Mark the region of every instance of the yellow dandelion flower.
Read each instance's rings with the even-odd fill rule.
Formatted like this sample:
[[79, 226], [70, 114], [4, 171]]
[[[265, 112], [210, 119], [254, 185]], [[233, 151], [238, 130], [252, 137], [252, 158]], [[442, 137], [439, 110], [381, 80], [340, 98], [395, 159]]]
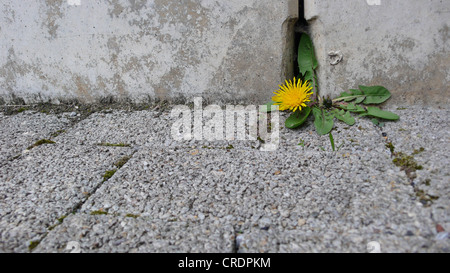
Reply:
[[281, 111], [290, 110], [294, 112], [298, 110], [301, 111], [303, 107], [307, 107], [306, 103], [311, 101], [310, 98], [313, 93], [309, 81], [302, 83], [300, 78], [297, 82], [295, 77], [293, 82], [290, 80], [286, 80], [286, 82], [283, 86], [279, 85], [280, 89], [273, 93], [276, 95], [271, 99], [276, 103], [273, 105], [279, 105], [279, 110]]

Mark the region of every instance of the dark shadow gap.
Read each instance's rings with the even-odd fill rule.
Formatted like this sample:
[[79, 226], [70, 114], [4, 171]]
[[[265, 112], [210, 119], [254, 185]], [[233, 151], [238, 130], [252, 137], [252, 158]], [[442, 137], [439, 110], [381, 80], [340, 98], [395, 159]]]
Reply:
[[295, 25], [294, 30], [294, 51], [293, 49], [294, 55], [294, 68], [293, 66], [294, 72], [294, 76], [298, 78], [299, 78], [300, 74], [298, 62], [298, 49], [300, 41], [301, 35], [304, 33], [308, 33], [308, 23], [305, 18], [304, 13], [304, 0], [299, 0], [299, 17]]

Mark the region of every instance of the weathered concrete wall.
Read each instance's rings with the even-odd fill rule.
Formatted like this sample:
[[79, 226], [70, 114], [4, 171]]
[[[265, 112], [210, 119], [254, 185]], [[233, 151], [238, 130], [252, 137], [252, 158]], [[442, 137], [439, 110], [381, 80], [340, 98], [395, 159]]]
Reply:
[[[110, 97], [139, 101], [157, 98], [192, 98], [198, 95], [211, 102], [226, 102], [261, 103], [267, 101], [281, 82], [293, 76], [294, 24], [298, 16], [298, 0], [229, 0], [225, 1], [201, 0], [0, 0], [0, 97], [7, 101], [22, 98], [27, 102], [58, 101], [74, 99], [91, 102]], [[336, 96], [341, 92], [359, 85], [385, 85], [393, 94], [392, 103], [435, 103], [448, 104], [448, 88], [450, 79], [449, 26], [450, 1], [446, 0], [305, 0], [305, 15], [309, 23], [320, 64], [319, 75], [322, 95]], [[341, 51], [343, 59], [338, 65], [330, 65], [329, 51]]]
[[6, 0], [0, 0], [0, 96], [6, 101], [22, 97], [26, 102], [55, 101], [77, 99], [83, 102], [91, 102], [110, 96], [140, 101], [150, 98], [170, 98], [202, 96], [211, 101], [232, 101], [261, 102], [266, 101], [281, 82], [292, 74], [292, 25], [298, 15], [298, 1], [248, 0], [229, 0], [225, 1], [205, 0]]
[[[449, 104], [450, 60], [449, 48], [450, 0], [356, 0], [352, 1], [332, 0], [305, 0], [305, 18], [308, 19], [320, 65], [319, 74], [322, 94], [338, 95], [340, 92], [363, 85], [382, 85], [388, 88], [393, 94], [390, 103], [407, 104], [429, 104], [436, 103], [445, 105]], [[340, 51], [343, 56], [343, 61], [336, 65], [329, 65], [332, 60], [327, 54], [331, 51]]]

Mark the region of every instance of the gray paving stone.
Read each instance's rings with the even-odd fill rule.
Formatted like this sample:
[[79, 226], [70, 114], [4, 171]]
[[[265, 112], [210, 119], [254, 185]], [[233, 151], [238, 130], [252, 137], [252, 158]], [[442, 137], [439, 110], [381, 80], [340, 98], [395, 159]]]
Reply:
[[51, 226], [57, 224], [60, 217], [65, 216], [75, 210], [80, 203], [87, 199], [102, 182], [106, 170], [116, 169], [113, 165], [120, 158], [131, 154], [133, 150], [126, 148], [114, 148], [90, 146], [74, 146], [62, 144], [47, 144], [34, 148], [20, 158], [3, 166], [0, 171], [0, 251], [6, 251], [23, 252], [27, 251], [31, 241], [39, 241], [48, 231]]
[[[390, 158], [384, 154], [368, 153], [364, 156], [348, 156], [344, 153], [323, 153], [307, 152], [300, 155], [296, 153], [271, 153], [250, 151], [188, 150], [153, 149], [139, 151], [125, 168], [121, 169], [110, 183], [103, 185], [81, 209], [85, 213], [102, 209], [114, 214], [124, 215], [131, 213], [164, 221], [189, 221], [200, 224], [206, 219], [215, 223], [233, 225], [239, 233], [257, 228], [264, 230], [274, 228], [281, 233], [294, 230], [330, 233], [337, 239], [342, 230], [356, 230], [366, 240], [372, 237], [378, 238], [377, 233], [395, 234], [399, 240], [410, 231], [416, 236], [430, 241], [434, 241], [433, 222], [428, 216], [429, 211], [413, 200], [414, 192], [403, 172], [392, 170]], [[367, 246], [342, 244], [335, 252], [358, 251]], [[250, 248], [248, 252], [261, 252], [260, 248]], [[288, 249], [269, 248], [273, 251], [288, 251]], [[414, 249], [405, 244], [402, 249]], [[325, 249], [323, 244], [318, 249]]]
[[71, 252], [67, 248], [68, 242], [77, 242], [81, 253], [94, 253], [98, 252], [109, 253], [137, 252], [152, 253], [230, 253], [234, 251], [234, 231], [232, 227], [207, 223], [192, 225], [187, 222], [170, 222], [141, 217], [123, 217], [107, 215], [95, 216], [83, 214], [70, 215], [63, 223], [52, 231], [39, 245], [34, 252]]
[[170, 137], [170, 117], [169, 113], [161, 113], [154, 111], [138, 111], [134, 112], [120, 111], [113, 111], [109, 113], [102, 112], [94, 113], [71, 128], [66, 133], [61, 135], [56, 138], [59, 142], [82, 145], [95, 145], [101, 143], [119, 144], [120, 143], [136, 146], [148, 145], [164, 143], [164, 138]]
[[71, 123], [66, 118], [43, 114], [30, 111], [26, 111], [12, 116], [4, 116], [2, 113], [2, 117], [0, 120], [0, 166], [4, 165], [8, 160], [22, 153], [25, 149], [41, 139], [47, 138], [51, 138], [51, 135], [57, 131], [65, 129]]
[[386, 233], [378, 231], [374, 232], [371, 227], [365, 227], [361, 229], [348, 229], [344, 227], [336, 225], [332, 225], [326, 228], [314, 230], [281, 230], [277, 228], [269, 230], [251, 229], [237, 236], [239, 244], [237, 251], [240, 253], [340, 253], [369, 253], [368, 244], [374, 242], [379, 244], [379, 249], [381, 253], [425, 253], [429, 252], [436, 253], [448, 253], [449, 249], [449, 245], [446, 241], [438, 240], [422, 235], [408, 236], [404, 234]]
[[[0, 170], [0, 251], [26, 252], [31, 241], [39, 242], [35, 252], [64, 252], [69, 240], [78, 241], [86, 252], [367, 252], [367, 244], [372, 241], [380, 243], [382, 252], [450, 252], [450, 240], [446, 232], [450, 231], [450, 202], [448, 109], [410, 107], [403, 109], [390, 108], [401, 116], [400, 122], [387, 122], [383, 128], [375, 127], [368, 118], [359, 118], [353, 128], [338, 122], [332, 132], [336, 143], [336, 152], [332, 151], [329, 136], [318, 137], [311, 121], [298, 130], [281, 129], [278, 150], [271, 152], [260, 151], [261, 141], [174, 141], [169, 130], [174, 121], [169, 112], [144, 111], [134, 112], [116, 111], [94, 114], [54, 138], [56, 145], [44, 145], [22, 153], [19, 159], [4, 162]], [[35, 121], [36, 132], [43, 128], [43, 135], [58, 128], [40, 124], [51, 119], [57, 125], [61, 117], [23, 114], [1, 120], [5, 135], [19, 135], [19, 123]], [[395, 156], [385, 145], [391, 141], [396, 151], [411, 155], [422, 168], [409, 176], [392, 162]], [[120, 158], [132, 154], [132, 158], [105, 183], [101, 183], [103, 174]], [[130, 144], [131, 148], [97, 146], [101, 142]], [[99, 210], [109, 215], [93, 216]], [[61, 223], [56, 219], [71, 214]], [[79, 206], [79, 210], [72, 216], [71, 211]], [[281, 125], [287, 117], [281, 114]], [[1, 148], [6, 152], [9, 144]]]
[[422, 169], [416, 171], [414, 182], [418, 190], [425, 194], [438, 199], [433, 200], [430, 213], [433, 220], [438, 224], [445, 226], [446, 230], [450, 230], [450, 166], [448, 156], [450, 153], [450, 119], [449, 121], [450, 111], [446, 108], [430, 108], [409, 107], [396, 110], [402, 117], [398, 122], [386, 124], [385, 131], [389, 132], [389, 140], [393, 143], [396, 152], [401, 152], [408, 156], [412, 156], [417, 163]]

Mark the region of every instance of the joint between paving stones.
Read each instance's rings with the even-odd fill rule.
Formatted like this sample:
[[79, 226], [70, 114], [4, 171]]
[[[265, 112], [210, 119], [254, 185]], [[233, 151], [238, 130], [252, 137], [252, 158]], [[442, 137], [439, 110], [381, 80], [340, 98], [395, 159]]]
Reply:
[[414, 159], [414, 155], [420, 154], [422, 152], [426, 150], [423, 147], [419, 149], [414, 151], [411, 155], [408, 155], [403, 152], [395, 152], [395, 146], [393, 145], [393, 141], [391, 141], [385, 136], [386, 142], [385, 147], [389, 149], [391, 153], [391, 158], [393, 158], [392, 163], [401, 169], [406, 175], [410, 184], [413, 189], [415, 194], [419, 198], [421, 203], [426, 207], [431, 206], [434, 200], [438, 199], [439, 197], [430, 195], [423, 191], [419, 189], [417, 184], [415, 182], [416, 176], [415, 171], [423, 169], [423, 166], [418, 164]]
[[[422, 165], [418, 165], [414, 158], [414, 156], [421, 153], [426, 150], [422, 147], [413, 151], [413, 153], [409, 156], [402, 152], [395, 152], [395, 147], [393, 144], [394, 141], [389, 139], [386, 132], [382, 133], [386, 143], [385, 148], [389, 149], [391, 154], [391, 158], [393, 158], [392, 163], [398, 167], [404, 172], [408, 180], [409, 184], [412, 188], [415, 195], [411, 198], [418, 198], [420, 203], [424, 206], [424, 208], [430, 207], [433, 205], [433, 201], [440, 198], [436, 196], [432, 196], [428, 194], [424, 191], [419, 189], [418, 185], [414, 182], [417, 177], [415, 173], [418, 170], [424, 169]], [[434, 218], [432, 210], [430, 213], [430, 219], [436, 226], [438, 223]], [[383, 127], [379, 129], [383, 132]]]
[[[106, 182], [113, 177], [115, 173], [123, 167], [133, 156], [138, 150], [134, 150], [132, 154], [128, 156], [123, 157], [114, 163], [116, 169], [112, 170], [107, 170], [103, 177], [103, 181], [96, 186], [89, 194], [87, 194], [86, 198], [75, 205], [70, 213], [66, 214], [62, 216], [57, 219], [57, 223], [49, 227], [47, 232], [38, 240], [31, 241], [29, 247], [29, 252], [33, 252], [33, 251], [48, 235], [51, 231], [63, 223], [64, 219], [68, 217], [71, 213], [74, 215], [78, 213], [81, 208], [98, 189]], [[109, 214], [108, 212], [100, 211], [94, 211], [89, 214], [92, 215], [105, 215], [120, 216], [120, 214]], [[129, 217], [136, 218], [141, 216], [128, 213], [123, 217]]]
[[[149, 216], [145, 216], [145, 212], [143, 216], [126, 213], [128, 211], [122, 211], [120, 214], [116, 213], [110, 213], [106, 211], [102, 211], [100, 210], [96, 211], [92, 211], [82, 210], [81, 209], [85, 203], [86, 203], [90, 200], [96, 199], [95, 197], [91, 199], [92, 194], [96, 193], [97, 191], [104, 182], [106, 182], [115, 175], [117, 170], [121, 168], [123, 165], [127, 163], [127, 160], [122, 160], [123, 158], [112, 164], [118, 168], [114, 172], [109, 174], [111, 174], [106, 180], [104, 176], [105, 181], [100, 184], [95, 186], [90, 190], [91, 194], [84, 196], [82, 200], [71, 206], [77, 208], [72, 211], [73, 215], [74, 214], [80, 215], [84, 217], [84, 215], [92, 215], [95, 217], [103, 217], [107, 216], [116, 217], [125, 217], [136, 218], [141, 217], [150, 219]], [[233, 225], [232, 229], [230, 229], [228, 234], [235, 235], [228, 238], [227, 237], [228, 243], [227, 251], [232, 251], [232, 253], [238, 253], [241, 251], [246, 251], [247, 244], [251, 245], [247, 241], [244, 245], [243, 241], [244, 237], [247, 237], [247, 232], [245, 236], [244, 236], [242, 231], [239, 231], [239, 226]], [[386, 146], [384, 141], [377, 141], [379, 145], [383, 145], [387, 147], [380, 146], [387, 150], [391, 148], [387, 145], [391, 143], [393, 149], [395, 150], [395, 148], [392, 143], [392, 142], [396, 145], [400, 145], [402, 144], [401, 140], [401, 136], [397, 137], [394, 132], [392, 137], [392, 141], [386, 138], [387, 135], [386, 132], [385, 128], [380, 128], [379, 136], [380, 138], [382, 133], [386, 140]], [[55, 232], [51, 232], [54, 228], [62, 224], [64, 218], [70, 215], [70, 213], [66, 213], [68, 214], [58, 219], [58, 223], [51, 227], [47, 227], [49, 232], [40, 233], [45, 236], [42, 239], [33, 241], [27, 241], [31, 243], [29, 248], [31, 252], [44, 238], [50, 234], [51, 235], [47, 238], [50, 239], [54, 236]], [[400, 178], [398, 182], [401, 182], [405, 189], [409, 189], [408, 181], [412, 181], [412, 182], [416, 181], [419, 185], [423, 185], [424, 181], [427, 177], [421, 178], [421, 172], [417, 172], [417, 178], [413, 178], [408, 176]], [[98, 145], [101, 146], [112, 146], [113, 150], [117, 151], [126, 145], [130, 148], [130, 145], [117, 142], [119, 144], [110, 144], [106, 143], [106, 145]], [[393, 166], [395, 165], [393, 161], [394, 158], [392, 150], [391, 152], [392, 157], [389, 163], [389, 156], [387, 151], [383, 157], [384, 158], [388, 161], [382, 160], [389, 164]], [[413, 186], [414, 194], [408, 191], [410, 198], [413, 202], [415, 201], [419, 201], [417, 197], [415, 197], [414, 193], [418, 194], [417, 193], [416, 189], [412, 183], [410, 186]], [[199, 146], [203, 145], [203, 148], [206, 149], [223, 150], [228, 148], [217, 148], [213, 145], [208, 144], [204, 146], [202, 142]], [[434, 219], [432, 210], [423, 218], [431, 217], [432, 223], [437, 223], [438, 219], [441, 215], [437, 214], [436, 222]], [[407, 151], [409, 153], [404, 155], [408, 157], [410, 152], [412, 157], [416, 151], [412, 152], [412, 149], [413, 148], [399, 148], [399, 150]], [[135, 145], [132, 141], [133, 145], [132, 149], [136, 150], [140, 149], [139, 145], [133, 146]], [[64, 134], [64, 130], [60, 130], [54, 133]], [[361, 162], [365, 167], [369, 168], [370, 166], [369, 164], [365, 164], [365, 162]], [[132, 158], [135, 153], [131, 154], [131, 150], [130, 152], [131, 156], [129, 156], [128, 160]], [[422, 156], [418, 161], [420, 162], [424, 161]], [[349, 208], [349, 203], [345, 204], [345, 208]], [[427, 168], [433, 167], [431, 166], [424, 162], [427, 166]], [[161, 148], [156, 144], [154, 148]], [[110, 171], [108, 167], [104, 167], [103, 170], [107, 169]], [[174, 146], [173, 150], [177, 150], [178, 148]], [[423, 211], [427, 212], [424, 205]], [[62, 126], [66, 128], [70, 128], [70, 126]], [[405, 170], [401, 170], [401, 173], [406, 172]], [[82, 143], [79, 145], [86, 145], [86, 143]], [[420, 153], [421, 149], [418, 149], [417, 152]], [[248, 237], [246, 240], [252, 241]], [[150, 147], [145, 145], [146, 149]], [[125, 161], [123, 164], [119, 161]], [[428, 188], [425, 188], [425, 191], [428, 191]], [[40, 247], [35, 250], [39, 251]], [[92, 146], [96, 146], [96, 144], [92, 144]], [[61, 227], [57, 229], [61, 231]], [[66, 225], [68, 224], [68, 220], [65, 224]], [[45, 245], [45, 242], [41, 243]], [[226, 145], [221, 145], [223, 147]], [[190, 148], [189, 146], [185, 148]], [[397, 167], [401, 169], [398, 165]], [[407, 198], [409, 196], [404, 196]], [[307, 192], [304, 193], [307, 195]], [[70, 210], [71, 208], [67, 209]], [[426, 192], [423, 193], [426, 194]], [[192, 208], [192, 206], [189, 207]], [[70, 124], [65, 124], [68, 125]], [[48, 138], [51, 139], [53, 138]], [[228, 146], [231, 147], [233, 146]], [[429, 146], [424, 146], [427, 147]], [[416, 148], [418, 147], [413, 147]], [[25, 153], [24, 156], [25, 158]]]

